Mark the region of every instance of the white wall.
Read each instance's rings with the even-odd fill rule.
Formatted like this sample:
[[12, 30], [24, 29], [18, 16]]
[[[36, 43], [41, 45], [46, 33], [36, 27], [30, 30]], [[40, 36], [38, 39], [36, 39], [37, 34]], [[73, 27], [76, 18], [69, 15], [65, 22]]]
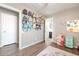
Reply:
[[[31, 31], [23, 32], [22, 30], [21, 35], [21, 49], [24, 48], [28, 47], [37, 43], [44, 41], [44, 21], [43, 24], [41, 26], [41, 30], [36, 30], [32, 28], [32, 30]], [[21, 25], [21, 27], [22, 27], [22, 26]]]
[[52, 15], [53, 19], [53, 27], [54, 25], [53, 30], [53, 34], [52, 32], [53, 39], [56, 39], [56, 37], [62, 34], [64, 34], [64, 36], [69, 35], [75, 36], [74, 37], [74, 47], [78, 46], [79, 44], [79, 32], [75, 32], [77, 33], [73, 32], [75, 33], [69, 32], [66, 30], [66, 25], [67, 21], [72, 20], [79, 20], [79, 7], [75, 7], [73, 8], [72, 8], [65, 10], [62, 11]]
[[42, 24], [42, 29], [40, 30], [34, 30], [27, 32], [22, 32], [22, 38], [21, 43], [21, 47], [24, 48], [32, 45], [42, 41], [45, 39], [43, 37], [44, 33], [43, 35], [44, 29]]
[[[34, 44], [38, 43], [38, 42], [44, 41], [44, 23], [42, 24], [42, 27], [41, 30], [39, 30], [38, 31], [33, 29], [32, 31], [29, 31], [29, 32], [24, 32], [22, 31], [22, 23], [21, 22], [22, 22], [22, 18], [19, 24], [20, 24], [20, 28], [21, 28], [20, 33], [19, 33], [21, 37], [19, 39], [21, 40], [19, 42], [20, 43], [20, 49], [33, 45]], [[34, 11], [26, 7], [25, 6], [23, 7], [23, 6], [20, 6], [19, 5], [17, 6], [17, 4], [5, 4], [11, 7], [21, 10], [22, 13], [23, 8], [28, 10], [34, 12], [34, 13], [37, 13]], [[21, 8], [19, 9], [19, 7]], [[25, 8], [24, 7], [25, 7]], [[38, 14], [38, 13], [37, 14]]]
[[[1, 46], [1, 25], [2, 27], [1, 22], [1, 12], [4, 13], [10, 14], [18, 17], [18, 13], [8, 10], [4, 8], [0, 7], [0, 48]], [[17, 35], [17, 39], [18, 39], [18, 33]], [[18, 43], [18, 40], [16, 40], [17, 41]], [[16, 25], [16, 27], [17, 27], [17, 26]], [[17, 32], [18, 32], [18, 31], [17, 30]]]
[[[49, 18], [48, 17], [45, 21], [45, 41], [46, 45], [49, 45], [54, 41], [52, 37], [50, 40], [49, 36], [49, 32], [53, 32], [53, 17]], [[52, 36], [53, 36], [53, 35], [52, 34]]]

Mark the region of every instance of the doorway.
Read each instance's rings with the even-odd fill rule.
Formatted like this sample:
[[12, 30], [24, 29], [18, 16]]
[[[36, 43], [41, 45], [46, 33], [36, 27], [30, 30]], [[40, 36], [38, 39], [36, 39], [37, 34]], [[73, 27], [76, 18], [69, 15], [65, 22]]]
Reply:
[[1, 33], [0, 31], [1, 35], [1, 41], [0, 39], [1, 45], [0, 43], [1, 47], [8, 45], [15, 44], [18, 46], [19, 44], [19, 25], [17, 24], [19, 24], [18, 20], [19, 22], [18, 17], [19, 19], [18, 15], [20, 15], [18, 13], [4, 8], [0, 8], [0, 18], [1, 26], [0, 24], [1, 30], [0, 29]]

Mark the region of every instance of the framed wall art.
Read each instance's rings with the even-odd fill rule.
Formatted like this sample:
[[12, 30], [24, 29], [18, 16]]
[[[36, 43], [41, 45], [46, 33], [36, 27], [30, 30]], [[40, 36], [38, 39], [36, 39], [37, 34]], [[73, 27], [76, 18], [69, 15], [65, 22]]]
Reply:
[[72, 21], [67, 21], [66, 27], [68, 32], [79, 32], [79, 20], [70, 20]]

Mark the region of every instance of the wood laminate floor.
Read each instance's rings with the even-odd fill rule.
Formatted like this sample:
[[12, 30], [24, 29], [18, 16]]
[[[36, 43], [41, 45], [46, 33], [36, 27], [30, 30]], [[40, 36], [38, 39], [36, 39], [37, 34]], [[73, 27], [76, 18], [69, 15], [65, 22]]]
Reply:
[[[39, 43], [34, 45], [21, 50], [19, 50], [17, 45], [16, 44], [12, 44], [7, 46], [5, 46], [1, 48], [0, 49], [0, 56], [35, 56], [48, 46], [45, 45], [45, 42], [41, 42]], [[67, 51], [71, 53], [73, 53], [77, 55], [79, 55], [79, 51], [76, 49], [71, 49], [64, 47], [62, 47], [54, 43], [50, 44], [52, 47], [55, 47], [65, 51]]]
[[15, 44], [8, 45], [1, 48], [0, 49], [0, 56], [33, 56], [37, 54], [39, 50], [39, 53], [43, 48], [44, 50], [45, 43], [43, 42], [41, 42], [37, 44], [23, 49], [21, 50], [19, 50], [17, 45]]
[[78, 50], [75, 48], [72, 49], [72, 48], [63, 47], [58, 45], [58, 44], [53, 43], [49, 45], [53, 46], [51, 47], [55, 47], [62, 50], [75, 54], [79, 56], [79, 50]]

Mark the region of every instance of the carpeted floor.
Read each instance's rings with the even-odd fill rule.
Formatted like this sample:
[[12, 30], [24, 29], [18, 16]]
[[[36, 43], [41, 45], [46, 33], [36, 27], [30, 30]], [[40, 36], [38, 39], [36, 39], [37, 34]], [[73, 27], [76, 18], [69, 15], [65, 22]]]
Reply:
[[38, 56], [77, 56], [77, 55], [67, 52], [57, 48], [50, 46], [49, 46], [46, 48], [37, 55]]

